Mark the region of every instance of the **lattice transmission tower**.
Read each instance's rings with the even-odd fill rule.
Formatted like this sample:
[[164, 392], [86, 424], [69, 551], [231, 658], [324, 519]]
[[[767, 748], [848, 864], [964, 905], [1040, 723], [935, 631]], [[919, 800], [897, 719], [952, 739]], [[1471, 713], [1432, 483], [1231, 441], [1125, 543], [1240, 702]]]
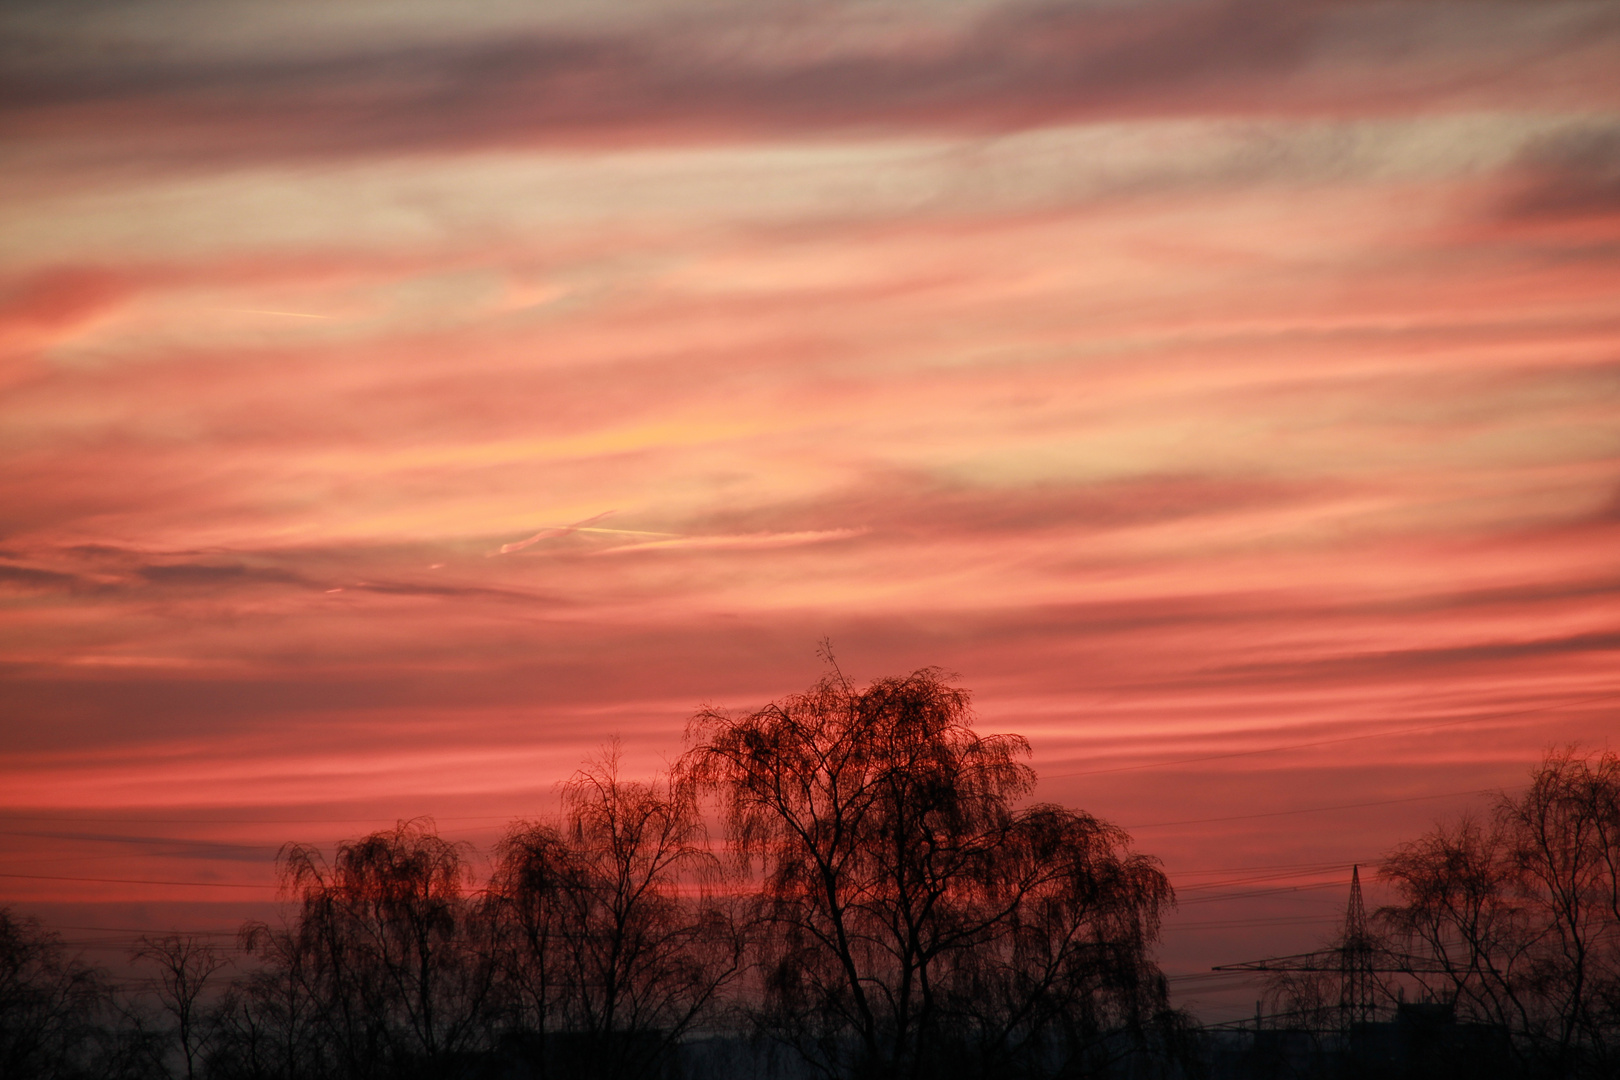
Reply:
[[1338, 949], [1341, 979], [1340, 996], [1341, 1026], [1347, 1030], [1354, 1024], [1371, 1022], [1374, 1018], [1375, 997], [1374, 960], [1377, 944], [1367, 929], [1358, 865], [1353, 867], [1350, 892], [1343, 933]]
[[1314, 952], [1213, 967], [1216, 972], [1310, 972], [1337, 973], [1340, 981], [1338, 1020], [1340, 1030], [1348, 1035], [1355, 1027], [1375, 1020], [1377, 988], [1374, 976], [1379, 973], [1410, 974], [1435, 970], [1433, 962], [1395, 952], [1369, 931], [1357, 864], [1352, 870], [1349, 899], [1341, 933], [1332, 945]]

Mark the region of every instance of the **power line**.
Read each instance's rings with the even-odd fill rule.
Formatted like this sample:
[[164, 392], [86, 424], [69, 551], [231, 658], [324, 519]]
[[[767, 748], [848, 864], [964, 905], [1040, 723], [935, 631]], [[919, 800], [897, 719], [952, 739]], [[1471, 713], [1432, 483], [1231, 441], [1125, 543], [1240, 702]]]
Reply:
[[1177, 901], [1180, 906], [1243, 899], [1261, 896], [1289, 894], [1331, 888], [1343, 888], [1343, 883], [1339, 881], [1326, 882], [1262, 889], [1194, 897], [1187, 900]]
[[[1208, 882], [1180, 887], [1177, 892], [1205, 892], [1211, 890], [1256, 883], [1273, 882], [1286, 879], [1316, 876], [1324, 873], [1341, 871], [1347, 865], [1359, 865], [1361, 861], [1354, 863], [1336, 863], [1329, 866], [1313, 868], [1281, 873], [1268, 873]], [[1370, 864], [1374, 860], [1361, 860]]]
[[[39, 821], [73, 823], [178, 824], [204, 825], [227, 824], [364, 824], [380, 822], [393, 823], [414, 818], [385, 815], [351, 818], [328, 818], [324, 817], [291, 819], [273, 818], [223, 818], [211, 816], [201, 809], [196, 817], [172, 818], [132, 818], [124, 815], [108, 816], [75, 816], [60, 814], [12, 813], [0, 807], [0, 821]], [[415, 815], [428, 817], [437, 822], [460, 821], [512, 821], [526, 820], [522, 815], [499, 815], [459, 816]]]
[[205, 936], [236, 936], [237, 930], [184, 930], [176, 928], [139, 928], [123, 927], [117, 928], [58, 924], [48, 928], [54, 930], [67, 930], [126, 934], [141, 936], [163, 936], [176, 935], [196, 937]]
[[1273, 864], [1260, 864], [1222, 867], [1182, 868], [1176, 872], [1181, 876], [1218, 873], [1242, 873], [1260, 871], [1320, 871], [1341, 870], [1345, 867], [1356, 863], [1367, 864], [1376, 863], [1377, 859], [1369, 857], [1367, 858]]
[[165, 885], [255, 889], [276, 889], [277, 885], [213, 882], [162, 880], [121, 879], [93, 877], [78, 877], [9, 873], [0, 873], [0, 878], [55, 881], [148, 885]]
[[1389, 805], [1469, 795], [1490, 794], [1496, 790], [1487, 788], [1384, 800], [1316, 807], [1297, 808], [1288, 810], [1198, 819], [1194, 819], [1123, 826], [1127, 830], [1192, 824], [1213, 823], [1261, 818], [1289, 816], [1295, 814], [1321, 812]]
[[1290, 916], [1178, 923], [1169, 924], [1167, 919], [1167, 929], [1178, 931], [1186, 930], [1229, 929], [1255, 927], [1259, 926], [1320, 924], [1324, 921], [1321, 916], [1313, 915]]

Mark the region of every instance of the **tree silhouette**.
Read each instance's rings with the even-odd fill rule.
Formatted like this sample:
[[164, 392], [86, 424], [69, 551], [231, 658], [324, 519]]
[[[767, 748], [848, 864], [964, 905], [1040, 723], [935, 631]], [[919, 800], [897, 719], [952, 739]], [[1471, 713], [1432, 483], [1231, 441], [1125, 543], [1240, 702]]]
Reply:
[[556, 1055], [547, 1040], [554, 1030], [569, 1028], [571, 937], [578, 932], [580, 911], [575, 899], [582, 870], [560, 828], [553, 824], [530, 822], [516, 824], [496, 849], [496, 864], [485, 903], [497, 980], [497, 1005], [506, 1029], [527, 1033], [542, 1075]]
[[1454, 824], [1436, 826], [1430, 833], [1397, 849], [1384, 860], [1380, 877], [1394, 885], [1400, 903], [1380, 909], [1378, 919], [1412, 955], [1411, 973], [1429, 994], [1454, 1003], [1462, 1016], [1521, 1031], [1533, 1029], [1540, 1006], [1531, 975], [1540, 934], [1511, 853], [1511, 838], [1501, 826], [1466, 817]]
[[85, 1049], [96, 1037], [98, 1014], [104, 1011], [107, 991], [98, 972], [68, 955], [58, 936], [43, 929], [37, 920], [16, 917], [9, 908], [0, 908], [0, 1076], [11, 1078], [68, 1076], [85, 1061]]
[[237, 939], [242, 956], [258, 963], [236, 980], [221, 1006], [214, 1053], [210, 1058], [210, 1075], [236, 1080], [289, 1080], [342, 1074], [333, 1066], [335, 1059], [330, 1020], [331, 986], [323, 977], [326, 968], [312, 953], [307, 937], [297, 928], [274, 928], [262, 922], [245, 923]]
[[192, 935], [171, 934], [142, 937], [133, 953], [133, 959], [151, 964], [157, 971], [156, 995], [163, 1011], [171, 1017], [187, 1080], [194, 1080], [200, 1058], [205, 1051], [216, 1026], [215, 1017], [207, 1010], [204, 996], [214, 975], [229, 963], [212, 945]]
[[[683, 888], [701, 882], [715, 862], [704, 841], [701, 818], [689, 791], [665, 777], [647, 783], [622, 780], [616, 750], [578, 772], [565, 788], [566, 817], [562, 828], [532, 824], [517, 829], [503, 842], [490, 896], [501, 934], [507, 987], [540, 1033], [564, 1031], [571, 1037], [570, 1058], [587, 1058], [589, 1075], [613, 1079], [657, 1075], [676, 1044], [738, 971], [742, 950], [740, 937], [726, 907], [702, 895], [682, 895]], [[541, 1061], [559, 1057], [542, 1046]]]
[[481, 929], [464, 890], [468, 875], [462, 848], [436, 836], [429, 823], [419, 819], [339, 846], [330, 865], [316, 849], [296, 845], [285, 849], [280, 862], [284, 885], [300, 904], [296, 932], [291, 941], [313, 995], [325, 1042], [333, 1048], [345, 1074], [351, 1077], [441, 1075], [447, 1062], [479, 1042], [492, 980], [492, 966], [477, 937]]
[[1430, 993], [1454, 1004], [1461, 1018], [1498, 1024], [1510, 1031], [1522, 1065], [1562, 1076], [1613, 1076], [1620, 1072], [1620, 756], [1566, 750], [1549, 753], [1522, 795], [1500, 795], [1489, 825], [1470, 820], [1439, 827], [1386, 858], [1381, 875], [1395, 886], [1398, 902], [1380, 911], [1379, 918], [1412, 953], [1411, 975]]
[[734, 856], [760, 877], [758, 956], [763, 975], [762, 1022], [827, 1075], [890, 1078], [974, 1074], [1062, 1074], [1115, 1051], [1166, 1009], [1164, 984], [1147, 954], [1173, 893], [1153, 861], [1129, 852], [1126, 834], [1087, 815], [1054, 806], [1014, 807], [1034, 786], [1026, 742], [1018, 736], [980, 736], [972, 730], [968, 695], [932, 668], [856, 690], [835, 668], [810, 690], [740, 716], [709, 709], [695, 717], [685, 769], [695, 784], [719, 795]]

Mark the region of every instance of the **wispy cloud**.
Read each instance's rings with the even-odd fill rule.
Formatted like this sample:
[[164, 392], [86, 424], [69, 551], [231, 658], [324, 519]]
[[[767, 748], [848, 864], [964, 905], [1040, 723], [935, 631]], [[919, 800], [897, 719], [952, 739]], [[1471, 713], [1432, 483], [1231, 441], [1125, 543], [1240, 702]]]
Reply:
[[765, 532], [733, 535], [681, 536], [621, 545], [604, 549], [596, 553], [602, 555], [622, 555], [640, 552], [676, 549], [716, 549], [733, 550], [789, 547], [847, 539], [865, 534], [869, 530], [862, 528], [800, 531], [794, 532]]
[[[1606, 5], [1303, 2], [772, 5], [327, 5], [318, 9], [177, 0], [68, 9], [26, 0], [0, 6], [0, 38], [12, 43], [0, 105], [9, 162], [0, 197], [0, 693], [0, 786], [11, 811], [186, 818], [187, 863], [293, 837], [264, 818], [386, 822], [424, 812], [479, 828], [547, 809], [550, 786], [614, 733], [638, 770], [670, 757], [698, 703], [750, 708], [812, 681], [823, 634], [856, 679], [939, 663], [975, 690], [985, 729], [1026, 731], [1055, 797], [1121, 822], [1157, 823], [1150, 844], [1170, 867], [1374, 857], [1451, 793], [1516, 782], [1543, 745], [1610, 736], [1620, 639], [1620, 320], [1618, 16]], [[80, 843], [111, 867], [145, 846], [84, 831]], [[66, 858], [37, 835], [0, 854]], [[1330, 821], [1283, 810], [1365, 804]]]
[[[893, 3], [874, 10], [828, 6], [812, 13], [732, 6], [713, 11], [653, 8], [641, 16], [566, 25], [470, 24], [453, 37], [396, 22], [393, 34], [356, 35], [336, 26], [321, 51], [274, 46], [268, 19], [261, 55], [216, 54], [159, 37], [148, 49], [106, 54], [96, 27], [62, 23], [55, 31], [78, 48], [44, 50], [13, 67], [4, 115], [8, 128], [32, 139], [80, 143], [80, 154], [139, 129], [146, 158], [184, 162], [294, 159], [518, 146], [728, 140], [834, 131], [947, 131], [989, 134], [1079, 120], [1168, 114], [1285, 115], [1312, 111], [1382, 113], [1463, 102], [1476, 108], [1567, 100], [1570, 78], [1600, 80], [1620, 29], [1611, 11], [1582, 4], [1508, 5], [1277, 3], [1267, 0], [1200, 0], [1174, 4], [989, 4], [946, 9]], [[50, 36], [28, 12], [11, 18], [14, 35]]]

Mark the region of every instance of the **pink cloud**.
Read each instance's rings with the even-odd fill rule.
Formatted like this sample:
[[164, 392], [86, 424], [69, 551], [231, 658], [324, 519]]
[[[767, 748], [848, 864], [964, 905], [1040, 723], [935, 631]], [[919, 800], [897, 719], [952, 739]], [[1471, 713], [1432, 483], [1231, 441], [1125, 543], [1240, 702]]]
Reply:
[[34, 60], [1, 115], [28, 166], [0, 194], [12, 244], [1, 259], [0, 681], [12, 723], [0, 725], [1, 850], [24, 878], [0, 879], [0, 897], [209, 903], [233, 888], [268, 903], [270, 850], [286, 839], [330, 841], [421, 813], [482, 844], [510, 817], [548, 812], [554, 784], [614, 734], [642, 772], [680, 753], [685, 720], [702, 704], [752, 708], [816, 679], [823, 634], [858, 681], [937, 663], [976, 691], [983, 727], [1031, 737], [1041, 793], [1131, 826], [1189, 892], [1165, 947], [1184, 966], [1305, 947], [1341, 901], [1342, 870], [1522, 775], [1546, 744], [1606, 739], [1615, 727], [1620, 618], [1614, 95], [1612, 18], [1582, 6], [1199, 5], [1090, 11], [993, 7], [956, 21], [915, 12], [853, 31], [838, 17], [778, 34], [705, 39], [706, 24], [493, 28], [411, 45], [408, 26], [313, 57], [271, 33], [244, 63], [199, 36], [97, 60], [76, 41]]

